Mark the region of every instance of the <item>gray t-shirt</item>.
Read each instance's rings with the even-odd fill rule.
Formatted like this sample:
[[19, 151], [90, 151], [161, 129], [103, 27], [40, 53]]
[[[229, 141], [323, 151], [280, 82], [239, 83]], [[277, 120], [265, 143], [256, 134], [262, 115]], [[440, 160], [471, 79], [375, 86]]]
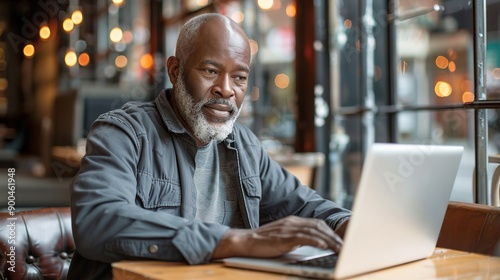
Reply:
[[197, 191], [197, 210], [195, 219], [200, 221], [223, 224], [232, 227], [236, 227], [243, 228], [244, 226], [240, 209], [238, 205], [238, 196], [237, 189], [238, 185], [237, 176], [233, 175], [229, 172], [232, 167], [227, 159], [226, 154], [226, 149], [215, 141], [212, 141], [204, 147], [198, 147], [195, 158], [195, 165], [194, 180]]

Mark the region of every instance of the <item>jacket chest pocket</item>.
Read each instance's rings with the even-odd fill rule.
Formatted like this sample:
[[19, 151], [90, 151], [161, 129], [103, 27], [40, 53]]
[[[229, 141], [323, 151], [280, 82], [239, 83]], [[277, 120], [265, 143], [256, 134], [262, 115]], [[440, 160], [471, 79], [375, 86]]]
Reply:
[[181, 190], [180, 185], [167, 179], [161, 179], [152, 177], [150, 174], [142, 173], [138, 173], [138, 184], [137, 195], [140, 202], [144, 208], [156, 211], [164, 211], [176, 215], [180, 215], [181, 195]]
[[243, 187], [246, 204], [247, 212], [251, 228], [257, 228], [259, 225], [260, 202], [262, 194], [262, 190], [259, 177], [249, 177], [251, 178], [246, 178], [242, 180], [242, 187]]

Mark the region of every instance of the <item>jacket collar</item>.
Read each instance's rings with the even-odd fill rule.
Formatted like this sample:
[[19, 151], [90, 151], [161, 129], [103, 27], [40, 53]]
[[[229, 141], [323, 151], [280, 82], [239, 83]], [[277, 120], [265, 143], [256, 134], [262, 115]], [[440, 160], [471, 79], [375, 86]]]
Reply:
[[177, 117], [174, 111], [169, 102], [171, 95], [171, 89], [164, 89], [158, 96], [155, 101], [155, 103], [163, 121], [169, 131], [176, 133], [187, 133], [187, 131], [181, 123]]

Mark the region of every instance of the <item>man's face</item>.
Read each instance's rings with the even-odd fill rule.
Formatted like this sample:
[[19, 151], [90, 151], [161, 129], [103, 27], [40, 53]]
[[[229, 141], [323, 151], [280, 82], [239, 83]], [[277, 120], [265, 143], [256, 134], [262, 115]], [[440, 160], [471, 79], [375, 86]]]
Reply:
[[[182, 118], [191, 129], [195, 137], [205, 143], [209, 142], [213, 139], [219, 141], [223, 140], [231, 133], [234, 124], [241, 109], [234, 103], [226, 99], [217, 97], [209, 98], [204, 98], [196, 103], [192, 95], [187, 90], [183, 71], [181, 69], [179, 73], [179, 78], [175, 89], [174, 98]], [[209, 107], [212, 106], [223, 106], [227, 108], [228, 116], [223, 116], [223, 119], [217, 120], [216, 118], [215, 122], [210, 122], [205, 115], [202, 108]]]
[[212, 139], [221, 140], [225, 139], [232, 129], [240, 110], [247, 88], [250, 59], [251, 55], [246, 38], [233, 34], [229, 31], [209, 30], [215, 26], [208, 26], [206, 32], [202, 32], [198, 41], [203, 46], [195, 46], [193, 53], [187, 59], [183, 66], [179, 64], [179, 71], [174, 86], [174, 98], [179, 115], [198, 140], [207, 143]]

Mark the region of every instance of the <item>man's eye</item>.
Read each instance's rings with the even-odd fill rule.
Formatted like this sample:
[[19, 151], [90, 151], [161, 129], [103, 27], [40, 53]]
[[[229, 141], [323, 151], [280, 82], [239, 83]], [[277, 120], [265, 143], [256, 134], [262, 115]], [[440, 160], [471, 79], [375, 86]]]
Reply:
[[246, 81], [247, 79], [247, 77], [245, 76], [236, 76], [236, 78], [235, 76], [236, 80], [241, 81]]
[[213, 69], [206, 69], [206, 72], [209, 74], [217, 74], [217, 71]]

